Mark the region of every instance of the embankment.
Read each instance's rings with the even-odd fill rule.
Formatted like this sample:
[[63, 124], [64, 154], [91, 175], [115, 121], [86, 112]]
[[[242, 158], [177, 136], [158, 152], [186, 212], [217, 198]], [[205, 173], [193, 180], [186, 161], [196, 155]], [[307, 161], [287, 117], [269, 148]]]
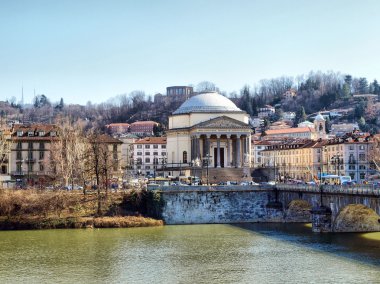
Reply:
[[154, 193], [150, 193], [146, 191], [131, 190], [127, 192], [117, 193], [103, 193], [99, 196], [94, 193], [85, 196], [78, 192], [52, 191], [20, 190], [0, 190], [0, 230], [33, 229], [79, 228], [116, 228], [158, 226], [164, 225], [162, 221], [149, 217], [156, 216], [155, 213], [160, 211], [156, 208], [152, 207], [151, 199], [154, 199]]

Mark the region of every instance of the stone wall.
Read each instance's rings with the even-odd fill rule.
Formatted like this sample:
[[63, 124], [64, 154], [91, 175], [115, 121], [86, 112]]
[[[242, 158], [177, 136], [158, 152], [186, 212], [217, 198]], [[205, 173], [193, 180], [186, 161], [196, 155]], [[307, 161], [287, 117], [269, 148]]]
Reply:
[[161, 197], [164, 203], [162, 216], [166, 224], [188, 224], [211, 223], [226, 223], [249, 222], [283, 222], [283, 212], [274, 208], [267, 208], [268, 202], [274, 199], [273, 192], [266, 190], [256, 190], [240, 189], [235, 186], [233, 189], [215, 189], [211, 190], [207, 188], [191, 189], [182, 188], [179, 190], [167, 190], [161, 191]]

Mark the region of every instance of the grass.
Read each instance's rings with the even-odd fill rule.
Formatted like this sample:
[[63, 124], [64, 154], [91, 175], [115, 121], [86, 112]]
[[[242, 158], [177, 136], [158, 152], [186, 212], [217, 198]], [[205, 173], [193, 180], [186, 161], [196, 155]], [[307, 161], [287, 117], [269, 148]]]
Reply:
[[147, 207], [148, 199], [143, 197], [147, 194], [134, 191], [115, 193], [102, 194], [100, 198], [101, 202], [101, 211], [98, 210], [98, 196], [95, 194], [85, 196], [78, 192], [55, 191], [17, 190], [0, 190], [0, 230], [25, 229], [73, 228], [117, 228], [134, 227], [157, 226], [163, 225], [163, 221], [141, 216], [147, 214]]

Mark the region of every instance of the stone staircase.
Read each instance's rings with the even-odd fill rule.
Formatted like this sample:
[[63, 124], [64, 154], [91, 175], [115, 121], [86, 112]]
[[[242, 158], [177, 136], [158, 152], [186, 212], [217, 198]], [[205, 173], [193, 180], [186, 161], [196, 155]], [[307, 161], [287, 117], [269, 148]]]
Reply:
[[[245, 181], [252, 181], [252, 178], [250, 174], [250, 168], [246, 167], [247, 168], [210, 168], [208, 169], [208, 173], [209, 183], [213, 184], [217, 184], [221, 182], [233, 181], [239, 183]], [[206, 184], [207, 178], [207, 170], [203, 169], [201, 177], [202, 177], [202, 182]]]

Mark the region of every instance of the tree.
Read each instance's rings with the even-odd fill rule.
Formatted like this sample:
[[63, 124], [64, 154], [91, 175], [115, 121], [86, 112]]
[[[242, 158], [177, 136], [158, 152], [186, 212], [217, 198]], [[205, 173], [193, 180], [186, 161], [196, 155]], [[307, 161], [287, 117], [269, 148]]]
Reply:
[[306, 120], [307, 116], [306, 115], [305, 110], [303, 106], [302, 106], [297, 110], [295, 120], [296, 124], [297, 124]]
[[371, 152], [371, 157], [372, 161], [375, 165], [377, 171], [380, 173], [380, 135], [378, 134], [374, 136], [373, 145], [373, 149]]
[[213, 83], [209, 81], [203, 81], [199, 83], [198, 82], [196, 89], [197, 92], [211, 92], [216, 91], [214, 92], [219, 92], [219, 88]]
[[57, 177], [62, 177], [61, 184], [67, 186], [71, 185], [73, 188], [74, 181], [78, 179], [82, 180], [83, 176], [83, 171], [82, 162], [84, 158], [85, 147], [84, 143], [85, 143], [83, 131], [83, 126], [79, 123], [72, 124], [68, 118], [65, 118], [58, 121], [59, 130], [59, 134], [56, 140], [52, 142], [51, 147], [52, 167], [55, 172]]
[[[0, 131], [0, 167], [2, 168], [2, 166], [6, 165], [10, 151], [10, 136], [7, 131], [8, 130], [2, 129]], [[1, 169], [0, 173], [2, 173], [2, 169]]]
[[360, 94], [364, 94], [368, 93], [368, 83], [366, 78], [365, 77], [361, 77], [360, 79], [359, 77], [359, 92]]

